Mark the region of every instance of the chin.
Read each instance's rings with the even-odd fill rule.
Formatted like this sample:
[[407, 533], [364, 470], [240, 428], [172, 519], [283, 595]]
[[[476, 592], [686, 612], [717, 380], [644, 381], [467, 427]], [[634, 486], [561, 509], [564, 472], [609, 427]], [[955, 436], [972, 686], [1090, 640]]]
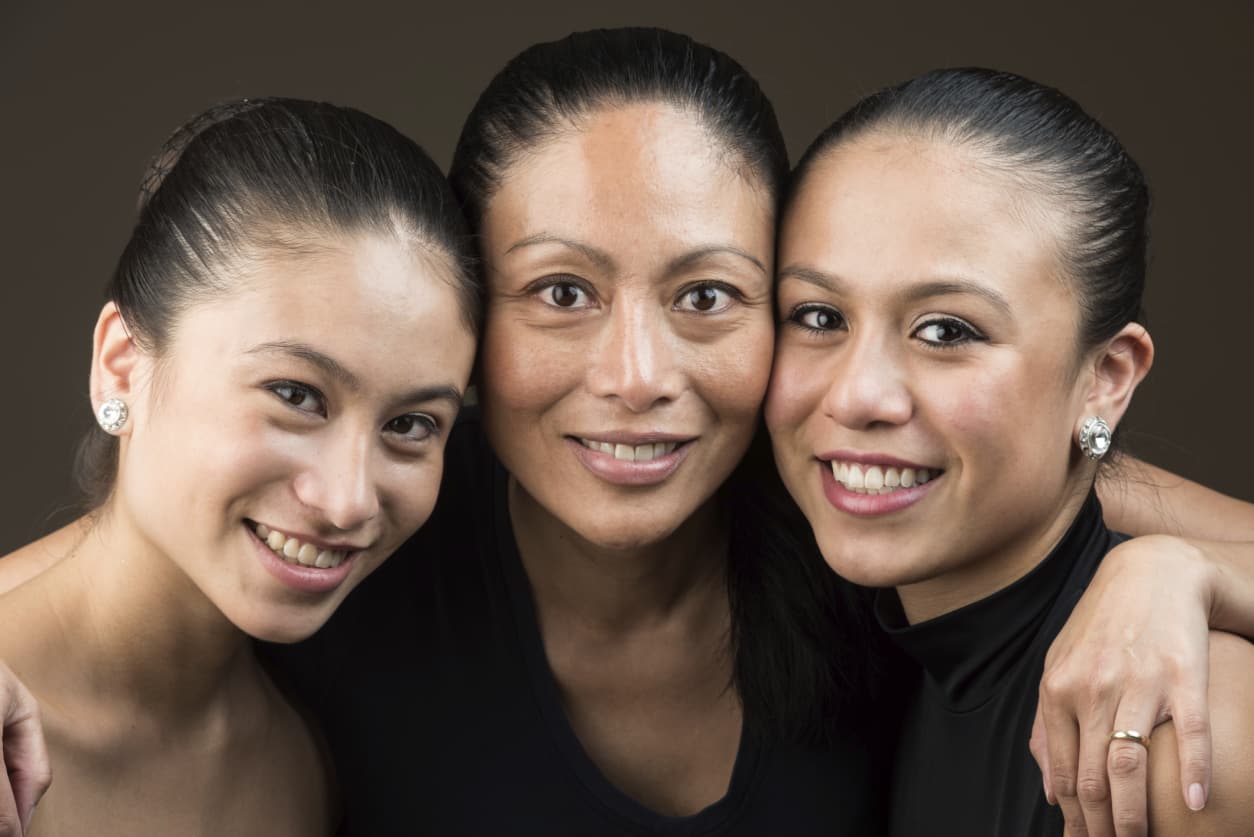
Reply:
[[305, 640], [318, 631], [325, 623], [330, 614], [322, 614], [320, 608], [315, 611], [290, 613], [274, 612], [267, 614], [252, 614], [240, 619], [230, 618], [234, 625], [251, 638], [271, 643], [290, 644]]
[[597, 520], [587, 526], [573, 527], [579, 536], [599, 548], [612, 551], [626, 551], [643, 548], [659, 543], [673, 534], [683, 522], [682, 520], [638, 520], [629, 519], [614, 521]]
[[886, 548], [880, 545], [864, 544], [848, 537], [833, 534], [827, 537], [818, 537], [818, 546], [826, 564], [837, 574], [847, 581], [864, 587], [885, 589], [892, 588], [917, 581], [918, 567], [907, 561], [900, 561], [902, 550], [898, 550], [898, 561], [885, 560]]

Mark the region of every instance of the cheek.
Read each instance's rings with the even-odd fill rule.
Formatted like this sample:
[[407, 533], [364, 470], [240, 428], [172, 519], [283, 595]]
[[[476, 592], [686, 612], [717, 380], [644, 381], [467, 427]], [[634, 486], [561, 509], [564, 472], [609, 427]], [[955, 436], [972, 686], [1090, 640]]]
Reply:
[[693, 351], [688, 368], [698, 372], [690, 378], [700, 381], [707, 402], [718, 407], [720, 412], [738, 416], [752, 416], [755, 421], [768, 389], [772, 364], [772, 326], [768, 318], [767, 322], [751, 321], [735, 330], [728, 338], [711, 345], [700, 345]]
[[777, 348], [765, 405], [765, 415], [768, 428], [774, 440], [784, 442], [795, 436], [812, 416], [819, 412], [827, 374], [820, 362], [807, 353], [798, 351], [782, 340]]
[[[1052, 366], [1032, 363], [1009, 363], [1000, 366], [992, 365], [953, 376], [936, 376], [927, 383], [929, 412], [938, 427], [947, 428], [965, 458], [981, 462], [988, 472], [1012, 474], [1019, 480], [1030, 471], [1037, 471], [1054, 459], [1065, 469], [1069, 421], [1066, 417], [1069, 392], [1062, 385], [1060, 371]], [[1053, 456], [1059, 449], [1063, 455]]]
[[579, 379], [589, 349], [574, 328], [551, 332], [532, 329], [518, 323], [503, 319], [488, 322], [481, 349], [478, 388], [480, 399], [486, 411], [535, 411], [551, 403], [573, 387]]

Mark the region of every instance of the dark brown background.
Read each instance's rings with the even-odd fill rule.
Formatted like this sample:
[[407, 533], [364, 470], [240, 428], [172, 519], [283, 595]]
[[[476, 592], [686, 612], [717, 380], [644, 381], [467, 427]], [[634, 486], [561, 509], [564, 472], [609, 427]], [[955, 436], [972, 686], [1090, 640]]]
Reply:
[[291, 95], [351, 104], [395, 123], [446, 166], [462, 120], [481, 88], [506, 59], [531, 42], [594, 26], [651, 24], [685, 31], [734, 55], [756, 76], [774, 100], [794, 158], [817, 132], [863, 93], [938, 65], [980, 64], [1017, 71], [1066, 90], [1118, 133], [1149, 174], [1156, 198], [1149, 311], [1159, 359], [1129, 418], [1130, 443], [1148, 459], [1248, 500], [1254, 500], [1254, 445], [1249, 434], [1254, 298], [1251, 271], [1254, 105], [1254, 3], [1133, 4], [983, 3], [850, 4], [637, 2], [632, 4], [461, 2], [391, 4], [313, 2], [301, 4], [64, 3], [4, 0], [0, 4], [0, 214], [3, 248], [0, 419], [2, 461], [0, 555], [69, 519], [71, 449], [90, 419], [86, 388], [91, 329], [105, 283], [129, 232], [138, 180], [148, 157], [176, 125], [214, 101], [244, 95]]

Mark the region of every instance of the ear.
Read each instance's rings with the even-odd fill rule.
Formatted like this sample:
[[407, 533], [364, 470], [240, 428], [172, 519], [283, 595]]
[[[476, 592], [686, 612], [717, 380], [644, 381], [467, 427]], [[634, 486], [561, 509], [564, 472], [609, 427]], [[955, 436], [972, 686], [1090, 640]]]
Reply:
[[[102, 307], [93, 334], [93, 352], [89, 383], [93, 412], [97, 412], [103, 402], [111, 398], [118, 398], [130, 405], [137, 391], [137, 374], [140, 358], [140, 354], [127, 330], [120, 312], [114, 302], [110, 301]], [[128, 434], [130, 425], [125, 425], [119, 435]]]
[[1078, 418], [1077, 427], [1089, 416], [1100, 416], [1114, 429], [1128, 408], [1135, 389], [1151, 368], [1154, 355], [1154, 344], [1145, 328], [1137, 323], [1129, 323], [1092, 356], [1093, 377], [1085, 400], [1084, 415]]

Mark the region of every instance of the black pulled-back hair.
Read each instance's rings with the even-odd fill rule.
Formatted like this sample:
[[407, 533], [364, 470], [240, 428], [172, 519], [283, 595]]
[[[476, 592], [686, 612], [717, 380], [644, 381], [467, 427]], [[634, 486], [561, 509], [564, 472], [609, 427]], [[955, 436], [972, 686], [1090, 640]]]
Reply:
[[[750, 74], [729, 56], [680, 34], [646, 27], [577, 32], [557, 41], [534, 45], [517, 56], [491, 81], [468, 116], [455, 151], [449, 177], [472, 230], [478, 230], [492, 198], [511, 166], [602, 109], [642, 103], [668, 104], [694, 115], [728, 163], [767, 195], [776, 208], [788, 176], [787, 149], [770, 102]], [[743, 705], [746, 727], [770, 740], [822, 740], [832, 728], [832, 717], [864, 683], [866, 622], [864, 604], [824, 565], [809, 528], [780, 483], [764, 428], [760, 427], [751, 449], [722, 488], [718, 499], [730, 524], [727, 579], [732, 619], [730, 640], [736, 691]]]
[[1056, 249], [1075, 289], [1082, 312], [1079, 349], [1088, 351], [1114, 336], [1125, 324], [1141, 321], [1148, 246], [1150, 197], [1144, 174], [1116, 137], [1070, 98], [1055, 89], [1011, 73], [978, 67], [934, 70], [864, 98], [832, 124], [806, 150], [793, 173], [789, 194], [796, 195], [816, 161], [842, 144], [872, 133], [914, 136], [975, 149], [981, 162], [1061, 206], [1066, 222]]
[[448, 176], [473, 230], [479, 228], [483, 212], [510, 165], [547, 141], [578, 127], [581, 120], [601, 108], [651, 102], [668, 104], [693, 113], [733, 162], [757, 179], [773, 198], [781, 195], [789, 170], [787, 151], [773, 108], [755, 79], [731, 57], [684, 35], [656, 28], [623, 28], [576, 32], [560, 40], [533, 45], [512, 59], [489, 83], [465, 121]]
[[[355, 109], [296, 99], [260, 98], [232, 101], [208, 109], [178, 129], [158, 152], [141, 181], [138, 218], [108, 287], [106, 296], [117, 305], [129, 335], [143, 350], [159, 355], [167, 346], [181, 314], [190, 306], [226, 292], [259, 260], [278, 251], [303, 252], [344, 234], [375, 233], [427, 250], [447, 267], [446, 277], [458, 290], [467, 327], [478, 331], [483, 297], [464, 220], [441, 172], [419, 146], [387, 124]], [[116, 472], [117, 440], [93, 426], [79, 448], [76, 473], [89, 509], [102, 505], [111, 490]]]

